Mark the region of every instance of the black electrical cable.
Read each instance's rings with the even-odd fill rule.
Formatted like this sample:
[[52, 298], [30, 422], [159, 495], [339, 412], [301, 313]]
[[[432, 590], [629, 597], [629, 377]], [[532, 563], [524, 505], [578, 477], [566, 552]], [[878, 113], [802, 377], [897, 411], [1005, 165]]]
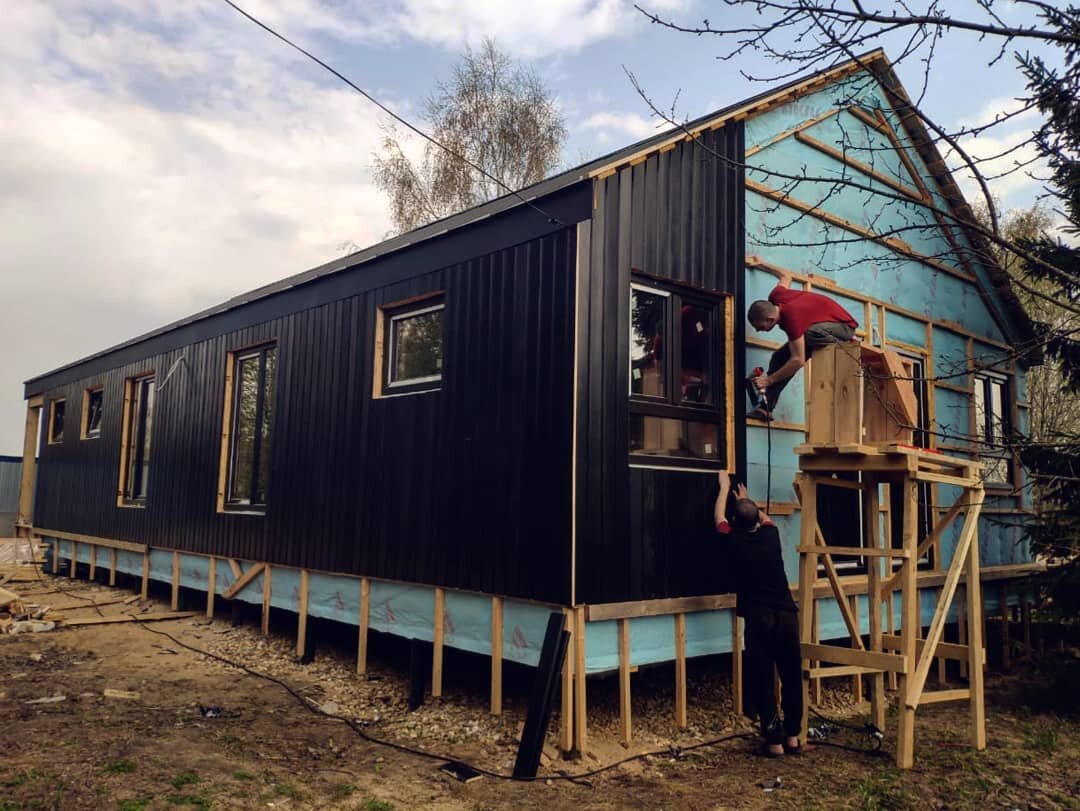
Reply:
[[858, 747], [837, 743], [827, 740], [828, 730], [819, 730], [819, 734], [811, 741], [813, 744], [827, 746], [859, 754], [864, 754], [875, 757], [882, 757], [886, 753], [882, 750], [884, 735], [874, 724], [869, 722], [861, 726], [849, 724], [825, 716], [811, 706], [809, 711], [829, 727], [840, 728], [852, 731], [865, 733], [870, 737], [871, 747]]
[[406, 119], [389, 108], [337, 70], [321, 59], [290, 40], [230, 0], [222, 0], [240, 14], [276, 38], [305, 56], [336, 77], [392, 118], [410, 130], [488, 179], [492, 181], [546, 218], [550, 225], [564, 225], [555, 215], [551, 214], [466, 157], [456, 152]]
[[365, 741], [390, 748], [401, 752], [436, 761], [451, 761], [463, 764], [480, 774], [496, 779], [523, 782], [554, 780], [565, 780], [572, 783], [579, 783], [587, 778], [595, 776], [629, 762], [646, 758], [669, 756], [677, 759], [687, 752], [753, 736], [753, 732], [737, 733], [684, 747], [670, 747], [666, 749], [641, 753], [583, 773], [560, 772], [556, 774], [532, 777], [518, 777], [485, 769], [449, 756], [414, 748], [373, 736], [364, 729], [363, 725], [353, 720], [328, 713], [315, 706], [284, 680], [255, 670], [243, 664], [185, 643], [168, 633], [139, 622], [136, 617], [136, 624], [147, 631], [164, 637], [181, 647], [238, 669], [248, 674], [276, 684], [290, 694], [303, 706], [314, 714], [344, 723], [356, 734]]

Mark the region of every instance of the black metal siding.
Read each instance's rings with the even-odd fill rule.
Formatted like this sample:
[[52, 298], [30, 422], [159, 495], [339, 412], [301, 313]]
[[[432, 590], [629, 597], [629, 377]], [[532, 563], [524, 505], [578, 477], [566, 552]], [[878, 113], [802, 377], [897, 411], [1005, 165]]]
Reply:
[[[66, 396], [69, 408], [63, 443], [42, 446], [34, 521], [36, 526], [175, 549], [561, 602], [569, 601], [573, 326], [576, 228], [571, 227], [421, 275], [369, 289], [366, 273], [355, 274], [356, 293], [103, 370], [98, 359], [91, 371], [47, 391], [46, 401]], [[279, 362], [267, 516], [217, 514], [216, 505], [226, 352], [268, 340], [278, 341]], [[376, 307], [440, 289], [445, 292], [443, 382], [440, 391], [375, 400], [371, 398]], [[153, 368], [159, 385], [154, 417], [148, 502], [145, 509], [116, 507], [124, 379]], [[83, 388], [100, 384], [105, 386], [102, 438], [80, 441], [78, 422]], [[242, 322], [251, 316], [241, 310], [227, 316]]]
[[[685, 142], [595, 182], [588, 274], [582, 288], [588, 339], [580, 352], [578, 489], [576, 559], [576, 600], [587, 603], [657, 598], [724, 591], [722, 572], [708, 573], [714, 547], [709, 514], [716, 491], [715, 476], [629, 467], [628, 438], [629, 293], [631, 269], [736, 297], [735, 346], [743, 343], [744, 232], [743, 125], [731, 122], [719, 130], [707, 131], [697, 142]], [[742, 430], [737, 430], [736, 463], [740, 469], [746, 465]], [[740, 395], [736, 401], [736, 426], [742, 426], [745, 406]], [[735, 379], [742, 378], [743, 352], [736, 351]]]

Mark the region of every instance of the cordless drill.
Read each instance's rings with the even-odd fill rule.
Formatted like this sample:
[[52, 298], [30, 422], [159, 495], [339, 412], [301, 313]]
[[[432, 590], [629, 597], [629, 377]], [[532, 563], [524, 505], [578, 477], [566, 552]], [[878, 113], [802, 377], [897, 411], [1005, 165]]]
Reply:
[[745, 384], [747, 394], [753, 407], [767, 408], [768, 405], [765, 391], [757, 388], [752, 381], [765, 373], [763, 367], [755, 367], [751, 373], [747, 378]]

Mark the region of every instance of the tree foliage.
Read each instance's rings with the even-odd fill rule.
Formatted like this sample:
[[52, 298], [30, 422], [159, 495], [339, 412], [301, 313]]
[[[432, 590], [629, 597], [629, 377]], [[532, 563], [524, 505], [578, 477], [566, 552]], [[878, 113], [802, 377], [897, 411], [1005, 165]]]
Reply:
[[[440, 81], [423, 106], [432, 137], [446, 149], [427, 141], [419, 158], [410, 157], [410, 142], [392, 127], [386, 132], [380, 153], [375, 155], [374, 177], [379, 188], [389, 196], [393, 223], [398, 232], [410, 230], [541, 180], [558, 165], [567, 130], [555, 99], [535, 71], [517, 63], [488, 38], [477, 49], [467, 48], [447, 81]], [[483, 174], [468, 165], [461, 157], [483, 170]]]

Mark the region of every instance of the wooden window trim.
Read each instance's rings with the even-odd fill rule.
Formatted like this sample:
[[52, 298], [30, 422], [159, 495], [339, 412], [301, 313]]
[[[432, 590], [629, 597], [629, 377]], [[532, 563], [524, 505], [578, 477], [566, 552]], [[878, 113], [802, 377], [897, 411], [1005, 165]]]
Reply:
[[56, 406], [59, 403], [65, 403], [65, 427], [67, 422], [66, 403], [66, 398], [61, 397], [50, 400], [48, 415], [48, 419], [46, 425], [46, 436], [48, 445], [55, 445], [63, 443], [63, 426], [58, 437], [53, 435], [53, 429]]
[[132, 410], [136, 384], [148, 378], [156, 377], [156, 371], [151, 369], [126, 378], [124, 384], [124, 398], [122, 412], [120, 464], [117, 493], [117, 508], [144, 509], [146, 505], [145, 499], [132, 500], [125, 497], [128, 483], [128, 463], [130, 454]]
[[376, 306], [374, 323], [372, 399], [381, 399], [425, 393], [441, 389], [442, 374], [436, 379], [417, 383], [415, 388], [409, 385], [403, 385], [390, 387], [387, 380], [387, 334], [391, 318], [402, 314], [405, 309], [423, 309], [424, 305], [431, 306], [441, 303], [444, 313], [446, 308], [445, 291], [438, 290]]
[[89, 406], [91, 395], [98, 392], [102, 392], [102, 399], [104, 396], [104, 386], [100, 385], [96, 385], [84, 389], [82, 401], [82, 408], [80, 422], [80, 440], [99, 439], [103, 430], [99, 427], [95, 433], [90, 433], [89, 428]]
[[[268, 505], [247, 505], [229, 506], [227, 499], [230, 475], [230, 462], [232, 454], [233, 417], [235, 397], [235, 372], [238, 359], [258, 351], [273, 347], [280, 352], [279, 341], [275, 338], [226, 352], [221, 438], [219, 453], [218, 480], [215, 509], [218, 514], [265, 517]], [[280, 353], [277, 361], [280, 369]]]

